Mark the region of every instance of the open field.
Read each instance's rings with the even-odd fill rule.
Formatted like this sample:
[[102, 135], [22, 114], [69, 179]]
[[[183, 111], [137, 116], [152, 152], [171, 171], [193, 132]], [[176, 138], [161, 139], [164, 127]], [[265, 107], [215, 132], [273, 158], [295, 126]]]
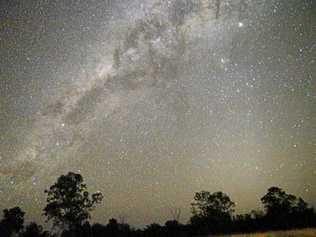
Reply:
[[297, 230], [281, 231], [276, 231], [259, 233], [247, 234], [241, 234], [229, 235], [225, 235], [225, 237], [316, 237], [316, 228], [310, 228], [306, 229]]

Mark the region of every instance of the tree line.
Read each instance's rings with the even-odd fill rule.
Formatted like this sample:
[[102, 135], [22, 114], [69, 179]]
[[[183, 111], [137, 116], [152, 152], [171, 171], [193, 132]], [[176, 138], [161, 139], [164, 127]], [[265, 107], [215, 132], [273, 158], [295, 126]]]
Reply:
[[103, 197], [101, 192], [91, 194], [87, 191], [87, 187], [81, 175], [71, 172], [67, 174], [60, 176], [54, 184], [48, 189], [44, 191], [47, 196], [47, 204], [43, 210], [46, 221], [52, 224], [50, 231], [44, 230], [42, 226], [34, 222], [24, 225], [24, 213], [19, 206], [3, 210], [3, 216], [0, 222], [0, 237], [56, 237], [58, 236], [67, 237], [175, 237], [198, 236], [210, 234], [237, 233], [243, 233], [270, 230], [312, 227], [316, 227], [316, 213], [313, 207], [309, 205], [301, 198], [287, 193], [278, 187], [271, 187], [261, 199], [264, 209], [263, 211], [252, 211], [249, 213], [241, 215], [234, 215], [234, 210], [235, 204], [228, 195], [222, 192], [217, 192], [211, 193], [207, 191], [203, 191], [195, 193], [193, 202], [191, 203], [192, 215], [188, 223], [184, 224], [180, 223], [176, 218], [169, 220], [163, 225], [155, 223], [148, 225], [142, 229], [135, 229], [125, 223], [120, 223], [114, 218], [110, 219], [107, 224], [102, 224], [98, 223], [90, 224], [90, 212], [102, 201]]

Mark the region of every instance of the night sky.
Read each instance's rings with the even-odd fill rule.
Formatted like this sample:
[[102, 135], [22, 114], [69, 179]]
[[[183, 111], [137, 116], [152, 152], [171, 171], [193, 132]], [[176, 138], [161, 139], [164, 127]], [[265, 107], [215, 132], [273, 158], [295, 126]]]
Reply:
[[37, 0], [0, 0], [0, 209], [18, 205], [27, 212], [27, 219], [39, 221], [43, 219], [42, 212], [46, 199], [43, 190], [53, 184], [59, 175], [72, 171], [82, 174], [90, 191], [101, 191], [104, 196], [102, 204], [93, 213], [92, 221], [106, 223], [110, 217], [122, 217], [130, 224], [140, 226], [153, 222], [163, 223], [172, 217], [170, 210], [181, 208], [182, 212], [180, 221], [187, 222], [190, 215], [190, 204], [195, 193], [202, 190], [226, 192], [236, 204], [237, 214], [261, 208], [259, 200], [270, 186], [277, 186], [304, 199], [311, 204], [316, 205], [316, 61], [316, 2], [312, 0], [222, 0], [219, 11], [212, 0], [193, 1], [185, 0]]

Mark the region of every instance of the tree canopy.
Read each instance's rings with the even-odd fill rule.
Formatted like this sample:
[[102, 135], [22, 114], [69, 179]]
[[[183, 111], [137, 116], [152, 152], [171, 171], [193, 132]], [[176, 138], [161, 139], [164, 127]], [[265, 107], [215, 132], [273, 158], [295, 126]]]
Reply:
[[10, 236], [14, 233], [18, 233], [19, 231], [23, 229], [24, 220], [24, 216], [25, 214], [21, 209], [20, 207], [14, 207], [10, 209], [4, 209], [3, 212], [3, 218], [0, 223], [0, 235], [1, 233], [3, 237]]
[[233, 215], [235, 204], [228, 195], [222, 192], [216, 192], [202, 191], [195, 193], [191, 204], [192, 210], [192, 216], [189, 224], [182, 224], [178, 221], [180, 214], [180, 209], [176, 209], [171, 213], [174, 219], [166, 221], [164, 225], [153, 223], [148, 225], [142, 229], [134, 229], [125, 223], [123, 219], [118, 221], [112, 217], [106, 225], [96, 223], [91, 225], [89, 221], [91, 211], [100, 203], [103, 197], [100, 192], [95, 193], [90, 195], [81, 175], [71, 172], [60, 176], [57, 180], [45, 193], [47, 193], [47, 204], [43, 211], [47, 221], [53, 220], [53, 227], [57, 227], [58, 234], [53, 230], [52, 232], [44, 231], [43, 227], [34, 222], [30, 222], [27, 226], [24, 226], [24, 212], [18, 207], [3, 210], [3, 217], [0, 223], [0, 237], [7, 237], [97, 237], [105, 236], [118, 237], [183, 237], [205, 235], [212, 234], [241, 232], [246, 233], [276, 229], [284, 229], [310, 227], [316, 226], [316, 214], [313, 208], [308, 205], [303, 199], [287, 193], [278, 187], [271, 187], [261, 199], [262, 203], [264, 207], [264, 211], [251, 211], [250, 213]]
[[82, 224], [88, 219], [90, 218], [90, 211], [92, 211], [97, 204], [101, 202], [103, 197], [102, 193], [98, 192], [91, 195], [89, 193], [81, 175], [71, 172], [70, 171], [67, 175], [63, 175], [58, 178], [56, 183], [51, 186], [48, 190], [44, 190], [47, 195], [47, 204], [44, 210], [44, 214], [48, 221], [53, 219], [53, 224], [61, 227], [64, 229], [70, 229]]
[[194, 198], [194, 202], [191, 204], [192, 208], [192, 212], [193, 216], [191, 218], [191, 224], [197, 229], [200, 234], [211, 232], [217, 232], [223, 228], [223, 226], [227, 225], [231, 222], [235, 204], [231, 200], [228, 195], [222, 192], [217, 192], [211, 193], [207, 191], [202, 191], [195, 194]]

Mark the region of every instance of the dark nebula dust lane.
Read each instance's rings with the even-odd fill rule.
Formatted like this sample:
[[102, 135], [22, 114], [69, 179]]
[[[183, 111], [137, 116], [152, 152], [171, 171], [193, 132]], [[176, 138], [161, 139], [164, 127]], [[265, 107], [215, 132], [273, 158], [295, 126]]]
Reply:
[[46, 200], [43, 191], [60, 175], [69, 171], [80, 172], [92, 190], [100, 190], [104, 195], [103, 203], [93, 214], [93, 221], [103, 221], [112, 216], [124, 215], [129, 223], [137, 225], [153, 222], [163, 222], [170, 217], [170, 208], [182, 208], [182, 221], [187, 221], [194, 192], [205, 190], [226, 192], [237, 203], [236, 212], [243, 212], [260, 207], [259, 199], [271, 185], [277, 185], [315, 205], [316, 165], [315, 108], [316, 8], [314, 0], [222, 0], [219, 7], [212, 0], [163, 0], [56, 1], [0, 1], [0, 208], [17, 205], [25, 209], [30, 219], [41, 220], [41, 210]]

